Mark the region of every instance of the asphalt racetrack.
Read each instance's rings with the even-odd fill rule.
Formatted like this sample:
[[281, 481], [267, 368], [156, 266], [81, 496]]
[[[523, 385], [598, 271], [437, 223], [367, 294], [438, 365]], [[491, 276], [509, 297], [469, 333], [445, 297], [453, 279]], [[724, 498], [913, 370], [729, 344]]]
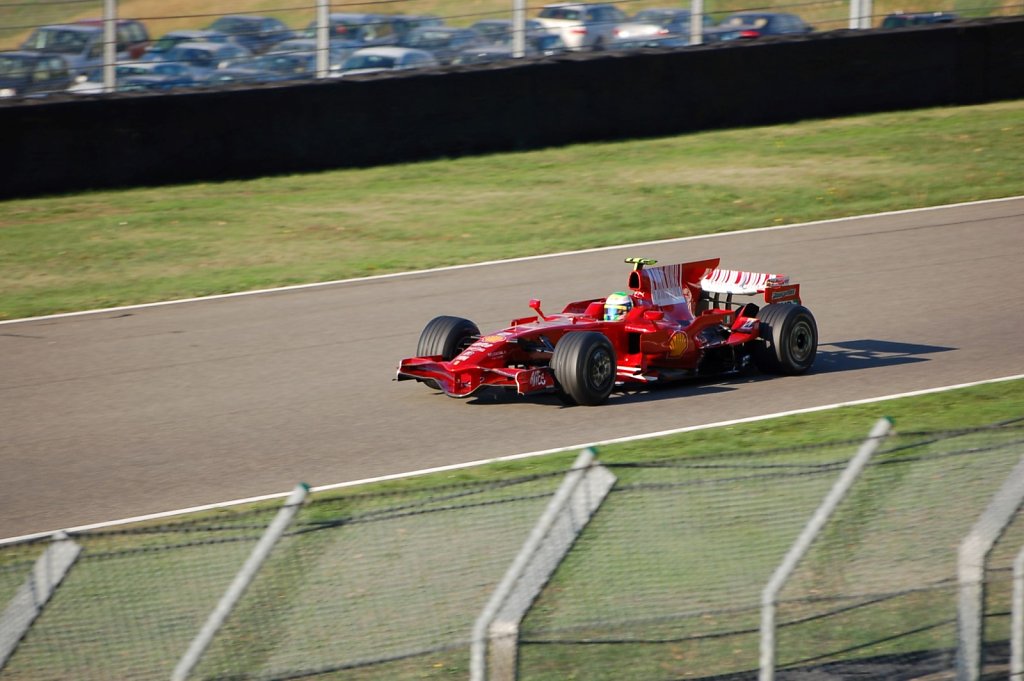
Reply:
[[[0, 463], [0, 537], [15, 536], [265, 494], [286, 492], [301, 480], [315, 486], [713, 422], [1019, 374], [1024, 370], [1024, 308], [1019, 301], [1024, 243], [1024, 197], [1015, 199], [332, 284], [323, 286], [0, 324]], [[651, 256], [663, 264], [720, 256], [724, 268], [787, 273], [802, 286], [804, 301], [818, 319], [821, 346], [813, 372], [801, 377], [748, 378], [684, 384], [674, 389], [615, 394], [601, 407], [563, 407], [555, 397], [450, 399], [414, 382], [393, 382], [397, 360], [413, 354], [424, 323], [440, 313], [470, 318], [486, 333], [532, 313], [527, 300], [540, 297], [546, 312], [559, 312], [566, 302], [605, 295], [626, 286], [625, 256]]]

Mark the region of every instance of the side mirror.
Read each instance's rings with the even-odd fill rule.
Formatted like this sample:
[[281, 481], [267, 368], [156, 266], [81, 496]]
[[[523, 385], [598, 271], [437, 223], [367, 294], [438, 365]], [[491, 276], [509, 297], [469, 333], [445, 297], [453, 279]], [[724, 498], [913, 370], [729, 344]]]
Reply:
[[542, 319], [546, 321], [551, 319], [544, 314], [541, 309], [541, 301], [538, 299], [531, 299], [529, 302], [529, 307], [535, 311], [539, 316]]

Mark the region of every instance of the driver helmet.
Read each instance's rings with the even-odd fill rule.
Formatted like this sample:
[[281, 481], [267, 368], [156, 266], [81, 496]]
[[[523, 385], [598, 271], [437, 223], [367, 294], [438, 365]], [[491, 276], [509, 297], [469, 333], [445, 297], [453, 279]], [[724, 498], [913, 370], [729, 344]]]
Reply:
[[633, 301], [628, 293], [619, 291], [612, 294], [607, 297], [604, 307], [604, 321], [622, 321], [633, 305]]

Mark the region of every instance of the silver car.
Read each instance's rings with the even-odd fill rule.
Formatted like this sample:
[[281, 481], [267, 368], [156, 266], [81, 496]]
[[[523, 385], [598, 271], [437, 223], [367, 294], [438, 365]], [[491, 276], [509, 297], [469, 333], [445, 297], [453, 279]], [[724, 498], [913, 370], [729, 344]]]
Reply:
[[344, 62], [339, 75], [346, 76], [387, 71], [403, 70], [438, 66], [439, 62], [431, 53], [421, 49], [398, 47], [368, 47], [356, 51]]
[[600, 3], [561, 3], [544, 6], [538, 15], [538, 19], [548, 31], [559, 34], [567, 48], [574, 50], [590, 49], [597, 50], [605, 49], [612, 40], [615, 27], [627, 21], [628, 17], [624, 12], [612, 4]]

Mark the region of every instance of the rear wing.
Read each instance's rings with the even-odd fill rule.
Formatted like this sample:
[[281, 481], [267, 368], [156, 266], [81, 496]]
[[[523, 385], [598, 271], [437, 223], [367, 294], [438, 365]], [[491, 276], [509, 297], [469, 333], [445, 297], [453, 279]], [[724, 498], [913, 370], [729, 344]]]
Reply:
[[733, 302], [732, 298], [737, 295], [748, 296], [763, 295], [766, 303], [800, 302], [799, 285], [790, 283], [787, 275], [718, 269], [719, 262], [717, 258], [687, 263], [653, 266], [655, 261], [641, 258], [631, 258], [626, 261], [635, 264], [635, 269], [630, 273], [629, 288], [645, 297], [649, 297], [653, 304], [661, 306], [673, 306], [685, 304], [694, 315], [709, 307], [709, 301], [713, 307], [730, 309], [741, 304]]

